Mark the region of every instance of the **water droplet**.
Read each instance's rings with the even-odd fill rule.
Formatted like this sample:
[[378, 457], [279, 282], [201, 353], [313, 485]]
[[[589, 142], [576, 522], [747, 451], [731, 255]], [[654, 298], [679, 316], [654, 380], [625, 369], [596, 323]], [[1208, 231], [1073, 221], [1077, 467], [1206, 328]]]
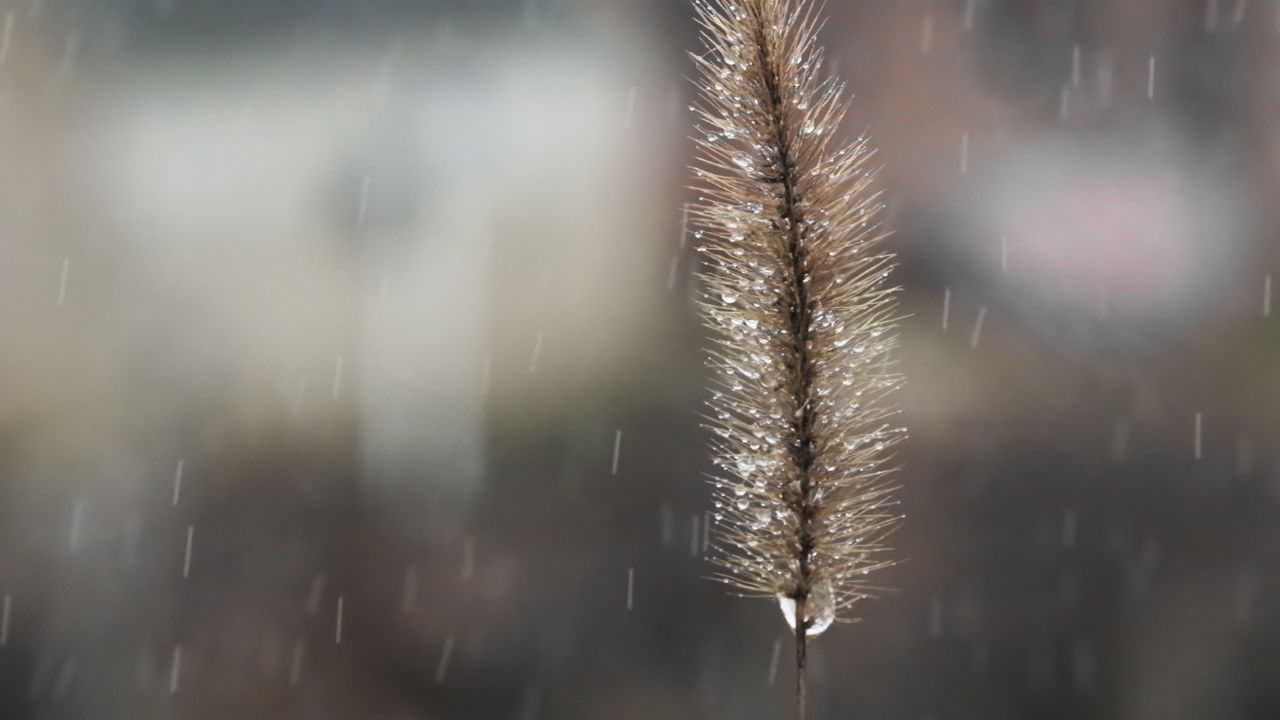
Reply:
[[[810, 590], [805, 607], [805, 615], [809, 626], [806, 631], [806, 636], [816, 636], [828, 629], [835, 619], [835, 604], [830, 582], [822, 579], [814, 583]], [[778, 596], [779, 606], [789, 627], [795, 629], [795, 599], [784, 596]]]

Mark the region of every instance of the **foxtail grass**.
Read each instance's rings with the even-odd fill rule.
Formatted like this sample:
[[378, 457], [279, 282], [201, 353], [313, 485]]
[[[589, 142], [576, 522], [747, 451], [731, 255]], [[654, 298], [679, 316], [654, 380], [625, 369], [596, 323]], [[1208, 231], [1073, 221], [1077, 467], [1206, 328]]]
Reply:
[[886, 282], [894, 260], [881, 246], [886, 236], [877, 219], [883, 204], [875, 187], [868, 139], [842, 140], [841, 125], [848, 107], [842, 82], [823, 74], [823, 52], [816, 42], [821, 13], [811, 0], [694, 0], [704, 51], [692, 56], [699, 70], [694, 185], [702, 196], [690, 211], [703, 256], [701, 312], [713, 338], [708, 358], [714, 376], [708, 418], [714, 462], [715, 576], [743, 594], [777, 599], [795, 634], [797, 712], [805, 718], [806, 642], [838, 620], [852, 619], [853, 607], [872, 593], [867, 575], [893, 563], [884, 539], [897, 523], [888, 463], [892, 446], [905, 435], [894, 423], [893, 391], [903, 383], [891, 360], [898, 343], [896, 289]]

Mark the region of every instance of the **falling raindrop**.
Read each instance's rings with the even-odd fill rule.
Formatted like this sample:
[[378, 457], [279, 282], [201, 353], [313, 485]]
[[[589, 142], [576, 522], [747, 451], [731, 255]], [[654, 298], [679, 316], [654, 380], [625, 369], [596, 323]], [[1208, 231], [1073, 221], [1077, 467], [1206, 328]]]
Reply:
[[536, 335], [533, 348], [530, 357], [528, 369], [528, 373], [535, 373], [538, 368], [538, 364], [543, 345], [544, 333], [540, 330]]
[[80, 501], [75, 501], [73, 505], [72, 514], [69, 531], [68, 544], [68, 548], [70, 552], [75, 552], [78, 546], [84, 512], [84, 504]]
[[0, 647], [7, 645], [8, 641], [10, 620], [12, 603], [12, 598], [10, 594], [6, 593], [0, 603]]
[[182, 646], [176, 643], [173, 649], [171, 660], [169, 683], [169, 694], [176, 694], [178, 689], [181, 669], [182, 653]]
[[987, 312], [987, 306], [980, 307], [972, 334], [970, 340], [970, 349], [976, 349], [979, 344], [984, 323]]
[[776, 638], [773, 644], [769, 666], [768, 675], [768, 683], [771, 687], [775, 685], [777, 676], [782, 645], [782, 638]]
[[1232, 24], [1235, 26], [1239, 26], [1243, 21], [1248, 5], [1248, 0], [1237, 0], [1232, 17]]
[[325, 576], [322, 574], [317, 574], [313, 578], [308, 598], [306, 610], [308, 616], [314, 617], [318, 614], [325, 583]]
[[290, 666], [288, 676], [288, 682], [291, 687], [296, 686], [300, 680], [304, 655], [304, 644], [302, 640], [298, 638], [295, 642], [291, 655]]
[[701, 544], [700, 541], [700, 515], [695, 513], [691, 518], [690, 557], [698, 557]]
[[369, 203], [371, 184], [371, 178], [366, 176], [361, 179], [361, 184], [359, 193], [357, 215], [356, 222], [358, 227], [363, 227], [366, 222]]
[[455, 637], [453, 633], [449, 633], [445, 638], [440, 657], [435, 671], [434, 682], [437, 685], [442, 684], [446, 676], [452, 658], [455, 642]]
[[611, 474], [615, 476], [618, 474], [618, 466], [620, 453], [620, 449], [622, 437], [622, 431], [620, 428], [615, 431], [615, 437], [613, 447], [612, 463], [611, 468]]
[[683, 251], [687, 246], [688, 226], [689, 202], [682, 205], [681, 226], [678, 248]]
[[78, 666], [76, 658], [72, 657], [66, 659], [54, 683], [54, 686], [51, 694], [54, 701], [58, 701], [65, 697], [76, 674]]
[[185, 580], [189, 577], [192, 552], [194, 525], [188, 525], [187, 530], [182, 572], [182, 576]]
[[0, 65], [3, 65], [8, 59], [10, 45], [15, 18], [13, 11], [5, 14], [3, 24], [3, 28], [0, 32]]
[[185, 461], [184, 459], [180, 459], [177, 464], [174, 477], [172, 497], [172, 505], [176, 507], [179, 504]]
[[335, 621], [335, 644], [341, 644], [343, 635], [344, 605], [344, 596], [339, 595], [337, 599], [337, 603]]
[[70, 258], [64, 257], [61, 269], [60, 281], [57, 299], [57, 304], [59, 307], [64, 306], [66, 300]]

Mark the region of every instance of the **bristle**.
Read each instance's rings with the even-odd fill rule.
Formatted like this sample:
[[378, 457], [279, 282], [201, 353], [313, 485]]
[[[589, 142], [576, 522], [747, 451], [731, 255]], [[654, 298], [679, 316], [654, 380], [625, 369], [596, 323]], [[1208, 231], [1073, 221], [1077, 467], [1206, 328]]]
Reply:
[[808, 634], [816, 634], [867, 594], [865, 575], [890, 563], [883, 540], [897, 522], [885, 465], [890, 448], [905, 432], [890, 422], [896, 411], [888, 396], [902, 383], [890, 360], [897, 343], [895, 290], [885, 283], [894, 261], [880, 247], [884, 235], [875, 219], [882, 207], [868, 162], [872, 154], [865, 137], [846, 144], [838, 136], [847, 107], [839, 81], [821, 75], [822, 51], [816, 44], [817, 14], [810, 0], [694, 0], [706, 52], [693, 57], [699, 69], [700, 104], [696, 105], [698, 158], [694, 170], [700, 201], [691, 211], [705, 259], [701, 308], [715, 341], [709, 355], [714, 374], [709, 425], [713, 435], [717, 576], [745, 593], [779, 598], [801, 608]]

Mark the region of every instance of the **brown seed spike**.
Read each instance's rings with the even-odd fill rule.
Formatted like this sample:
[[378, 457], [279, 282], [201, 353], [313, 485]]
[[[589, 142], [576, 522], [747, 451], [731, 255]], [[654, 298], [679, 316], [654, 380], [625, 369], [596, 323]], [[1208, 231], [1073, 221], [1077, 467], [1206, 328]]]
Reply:
[[903, 381], [890, 360], [897, 343], [896, 289], [885, 285], [894, 259], [879, 247], [885, 236], [875, 218], [882, 207], [868, 162], [872, 154], [865, 139], [843, 145], [836, 136], [847, 109], [841, 82], [821, 75], [822, 51], [817, 45], [818, 14], [811, 0], [694, 0], [705, 52], [692, 56], [699, 69], [695, 177], [702, 200], [690, 209], [705, 258], [701, 310], [714, 338], [709, 360], [714, 376], [710, 405], [717, 530], [713, 556], [719, 578], [747, 594], [778, 598], [796, 633], [799, 676], [802, 683], [805, 635], [816, 635], [868, 594], [865, 575], [889, 564], [883, 540], [897, 522], [887, 478], [888, 449], [905, 434], [889, 422], [897, 410], [888, 400]]

